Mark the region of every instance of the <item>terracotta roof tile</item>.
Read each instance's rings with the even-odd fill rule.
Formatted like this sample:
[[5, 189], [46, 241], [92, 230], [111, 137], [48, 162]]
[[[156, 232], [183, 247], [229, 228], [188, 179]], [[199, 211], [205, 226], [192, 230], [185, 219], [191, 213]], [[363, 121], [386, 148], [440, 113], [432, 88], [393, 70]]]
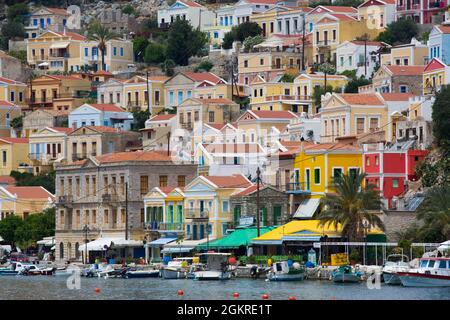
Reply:
[[13, 177], [6, 175], [2, 175], [4, 176], [0, 176], [0, 184], [15, 185], [16, 181]]
[[336, 94], [345, 100], [349, 105], [380, 105], [380, 106], [384, 105], [384, 103], [377, 95], [372, 93], [362, 94], [360, 93], [356, 94], [352, 94], [348, 93], [350, 94]]
[[0, 106], [7, 106], [11, 107], [15, 105], [14, 104], [8, 101], [2, 100], [0, 100]]
[[119, 107], [113, 104], [87, 104], [89, 105], [100, 111], [105, 112], [126, 112], [126, 111]]
[[98, 162], [103, 163], [123, 162], [130, 161], [172, 161], [171, 157], [165, 152], [155, 151], [136, 151], [134, 152], [122, 152], [109, 154], [98, 156], [96, 158]]
[[44, 8], [46, 9], [50, 12], [54, 14], [69, 16], [70, 14], [65, 10], [67, 9], [58, 8], [54, 8], [46, 7], [48, 8]]
[[15, 80], [3, 77], [0, 77], [0, 82], [4, 82], [9, 84], [13, 84], [26, 85], [26, 84]]
[[393, 75], [402, 76], [417, 76], [422, 75], [424, 70], [425, 66], [404, 66], [391, 65], [387, 66], [387, 68]]
[[149, 76], [149, 80], [151, 81], [158, 82], [165, 82], [170, 79], [170, 77], [164, 76]]
[[234, 195], [237, 196], [245, 196], [250, 194], [256, 191], [257, 189], [257, 185], [255, 184], [253, 185], [252, 185], [248, 187], [242, 191]]
[[50, 198], [54, 199], [54, 195], [52, 194], [44, 188], [40, 186], [5, 186], [4, 188], [9, 192], [14, 195], [17, 195], [18, 199], [46, 199]]
[[409, 93], [381, 93], [381, 97], [382, 96], [384, 100], [389, 101], [409, 101], [409, 98], [413, 97], [413, 94]]
[[242, 175], [238, 174], [240, 175], [222, 176], [206, 176], [204, 177], [220, 188], [245, 188], [251, 185], [252, 184], [247, 178]]
[[360, 151], [361, 151], [361, 148], [344, 143], [320, 143], [318, 144], [310, 144], [305, 146], [304, 149], [306, 151], [311, 151], [326, 150], [330, 151], [337, 150]]
[[1, 136], [0, 141], [3, 141], [7, 143], [19, 143], [28, 144], [29, 140], [28, 138], [20, 138], [6, 137], [2, 137]]
[[160, 190], [167, 195], [176, 188], [174, 187], [159, 187]]
[[197, 3], [197, 2], [186, 0], [177, 0], [180, 2], [185, 4], [190, 7], [201, 7], [203, 6]]
[[297, 117], [295, 114], [289, 111], [278, 111], [260, 110], [252, 110], [250, 111], [258, 117], [258, 118], [267, 119], [292, 119]]
[[211, 82], [215, 84], [216, 84], [223, 80], [222, 79], [216, 75], [210, 72], [185, 72], [181, 73], [183, 74], [194, 81], [198, 82], [207, 81]]
[[442, 32], [442, 33], [446, 34], [450, 34], [450, 25], [436, 25], [436, 28]]
[[177, 114], [159, 114], [161, 115], [156, 115], [150, 118], [149, 120], [152, 121], [166, 121], [171, 119], [177, 116], [175, 115]]
[[61, 127], [50, 127], [51, 129], [61, 132], [67, 133], [67, 134], [73, 131], [73, 128]]

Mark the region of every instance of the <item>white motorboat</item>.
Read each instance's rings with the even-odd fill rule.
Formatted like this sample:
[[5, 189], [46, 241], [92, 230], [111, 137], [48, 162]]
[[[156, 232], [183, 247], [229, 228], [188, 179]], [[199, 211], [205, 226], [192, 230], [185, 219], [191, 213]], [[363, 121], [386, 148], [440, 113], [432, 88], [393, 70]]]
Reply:
[[227, 280], [231, 279], [232, 272], [229, 270], [228, 257], [231, 255], [228, 253], [205, 253], [201, 255], [207, 256], [207, 263], [206, 270], [202, 270], [193, 272], [194, 280]]
[[161, 277], [165, 279], [183, 279], [187, 278], [190, 269], [189, 264], [193, 259], [193, 257], [178, 257], [180, 258], [176, 258], [173, 260], [168, 262], [168, 265], [163, 267], [161, 270]]
[[410, 270], [410, 266], [408, 262], [408, 258], [406, 255], [398, 254], [394, 254], [388, 256], [382, 270], [384, 282], [390, 285], [400, 285], [401, 283], [400, 279], [397, 273], [400, 272], [406, 272]]
[[397, 273], [403, 286], [408, 287], [450, 287], [450, 258], [442, 257], [430, 257], [426, 258], [420, 258], [419, 268], [415, 269], [411, 269], [406, 272], [399, 272]]
[[275, 262], [272, 267], [272, 269], [268, 272], [267, 277], [270, 281], [301, 281], [305, 279], [305, 268], [301, 266], [297, 263], [294, 263], [292, 267], [290, 267], [287, 261], [283, 261], [279, 262]]

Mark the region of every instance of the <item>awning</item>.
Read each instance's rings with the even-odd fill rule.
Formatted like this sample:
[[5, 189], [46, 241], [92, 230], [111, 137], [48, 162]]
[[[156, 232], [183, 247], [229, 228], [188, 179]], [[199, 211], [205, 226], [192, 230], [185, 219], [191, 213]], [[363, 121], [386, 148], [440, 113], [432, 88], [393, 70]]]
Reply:
[[38, 245], [51, 246], [55, 245], [55, 238], [53, 237], [44, 237], [43, 239], [36, 242]]
[[163, 237], [148, 243], [149, 246], [154, 247], [159, 247], [164, 245], [170, 242], [177, 240], [177, 238], [167, 237]]
[[55, 43], [50, 46], [51, 50], [52, 49], [67, 48], [68, 47], [70, 43], [68, 42], [58, 42], [60, 43]]
[[320, 199], [318, 198], [309, 198], [307, 199], [306, 199], [300, 204], [293, 217], [296, 218], [311, 218], [314, 214], [318, 207], [320, 203]]
[[40, 67], [50, 66], [49, 65], [49, 63], [48, 62], [44, 62], [37, 65]]
[[106, 251], [105, 245], [109, 249], [112, 244], [113, 248], [135, 247], [139, 247], [143, 246], [143, 242], [135, 240], [126, 240], [122, 238], [110, 238], [104, 237], [106, 238], [99, 238], [90, 242], [86, 244], [88, 245], [83, 244], [79, 246], [79, 251], [84, 251], [87, 246], [87, 251]]
[[[278, 245], [283, 243], [283, 241], [317, 241], [321, 237], [326, 235], [330, 238], [336, 238], [341, 237], [342, 226], [340, 223], [335, 229], [333, 224], [326, 224], [322, 227], [319, 220], [295, 220], [286, 224], [264, 234], [259, 237], [252, 240], [252, 244], [267, 245]], [[368, 232], [369, 235], [374, 234], [383, 234], [383, 232], [377, 229], [373, 229]]]
[[[248, 228], [239, 228], [230, 234], [220, 239], [208, 242], [208, 246], [206, 243], [200, 245], [195, 248], [199, 250], [214, 249], [236, 249], [242, 246], [247, 246], [251, 244], [251, 240], [257, 236], [257, 227], [250, 227]], [[264, 234], [274, 229], [276, 227], [260, 227], [260, 234]]]
[[180, 253], [187, 253], [193, 250], [195, 248], [193, 247], [169, 247], [171, 248], [166, 248], [161, 251], [161, 253], [165, 254]]

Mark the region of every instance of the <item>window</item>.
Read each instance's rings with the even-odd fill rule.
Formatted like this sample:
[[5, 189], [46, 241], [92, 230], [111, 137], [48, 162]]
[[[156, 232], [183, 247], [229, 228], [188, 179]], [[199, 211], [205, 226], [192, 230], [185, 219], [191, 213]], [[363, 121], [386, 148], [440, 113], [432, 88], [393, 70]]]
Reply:
[[148, 176], [146, 175], [144, 175], [140, 177], [140, 191], [141, 195], [144, 195], [148, 193]]
[[354, 57], [350, 56], [349, 56], [348, 60], [349, 62], [349, 66], [352, 66], [352, 58]]
[[223, 200], [222, 203], [222, 212], [228, 212], [229, 210], [229, 201], [227, 200]]
[[356, 123], [357, 127], [356, 130], [357, 132], [355, 133], [359, 134], [364, 132], [365, 123], [365, 119], [363, 118], [357, 118], [357, 125]]
[[314, 171], [314, 183], [318, 185], [320, 184], [320, 168], [315, 168]]
[[379, 127], [378, 122], [378, 118], [370, 118], [370, 129], [375, 129]]
[[115, 47], [113, 47], [113, 55], [116, 56], [117, 54], [117, 48]]
[[342, 174], [342, 168], [333, 168], [333, 177], [340, 177]]
[[406, 57], [403, 62], [403, 65], [406, 66], [408, 65], [408, 60]]
[[356, 176], [358, 174], [359, 170], [358, 168], [349, 168], [349, 176]]
[[343, 67], [344, 65], [344, 58], [342, 55], [340, 58], [340, 66]]
[[262, 57], [260, 60], [260, 65], [264, 65], [264, 60]]
[[106, 209], [104, 211], [104, 223], [107, 224], [109, 223], [109, 211], [110, 210]]
[[186, 176], [184, 175], [179, 175], [178, 178], [178, 187], [185, 187]]
[[122, 46], [120, 49], [120, 56], [124, 56], [124, 49]]
[[7, 151], [2, 151], [2, 154], [3, 166], [5, 166], [7, 161]]
[[209, 111], [208, 113], [209, 121], [210, 123], [214, 123], [215, 119], [215, 116], [214, 111]]
[[378, 165], [379, 163], [378, 156], [375, 156], [375, 165]]
[[366, 166], [370, 166], [370, 159], [367, 155], [366, 160]]
[[244, 60], [244, 67], [247, 68], [248, 66], [248, 60]]
[[167, 187], [168, 177], [167, 175], [160, 175], [159, 178], [159, 187]]
[[394, 188], [398, 188], [399, 184], [398, 186], [399, 182], [398, 179], [393, 179], [392, 182], [392, 187]]
[[333, 41], [336, 41], [336, 36], [337, 36], [336, 34], [336, 30], [334, 30], [332, 31], [333, 37]]

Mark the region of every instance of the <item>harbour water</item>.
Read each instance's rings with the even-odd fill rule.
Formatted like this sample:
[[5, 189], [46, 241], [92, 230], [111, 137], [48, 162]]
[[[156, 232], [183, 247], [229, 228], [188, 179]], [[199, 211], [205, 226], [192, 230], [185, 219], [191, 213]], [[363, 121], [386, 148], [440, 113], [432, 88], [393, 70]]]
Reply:
[[[81, 278], [80, 289], [68, 289], [66, 284], [67, 276], [36, 276], [32, 277], [2, 276], [0, 280], [0, 300], [54, 299], [89, 300], [117, 299], [134, 300], [163, 300], [207, 300], [212, 299], [233, 300], [233, 292], [239, 292], [239, 299], [261, 300], [262, 294], [268, 294], [271, 299], [287, 300], [289, 296], [295, 296], [297, 300], [352, 300], [356, 299], [369, 300], [450, 300], [450, 288], [408, 288], [400, 286], [390, 286], [382, 284], [380, 289], [368, 289], [365, 282], [357, 284], [336, 284], [330, 281], [321, 281], [307, 280], [300, 282], [267, 282], [262, 279], [257, 280], [245, 279], [234, 279], [227, 281], [213, 281], [205, 282], [190, 280], [165, 280], [158, 278], [136, 279], [121, 279]], [[184, 296], [178, 297], [177, 293], [180, 289], [184, 291]], [[96, 288], [101, 289], [97, 294]]]

